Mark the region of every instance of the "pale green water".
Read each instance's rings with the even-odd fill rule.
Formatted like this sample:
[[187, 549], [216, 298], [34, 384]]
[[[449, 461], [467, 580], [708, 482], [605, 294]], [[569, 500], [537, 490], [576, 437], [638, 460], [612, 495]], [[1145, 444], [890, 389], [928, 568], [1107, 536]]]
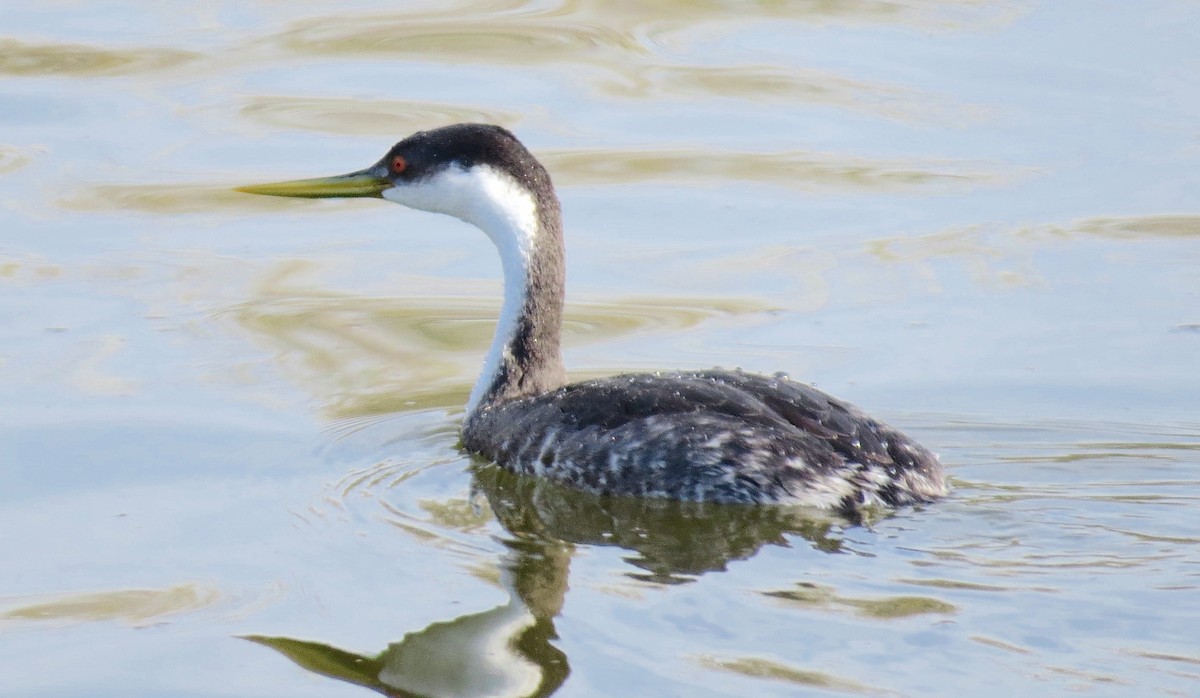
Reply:
[[[0, 696], [362, 696], [377, 691], [600, 695], [1193, 695], [1200, 691], [1200, 169], [1200, 8], [1184, 0], [1140, 2], [872, 1], [849, 3], [209, 3], [204, 10], [167, 3], [46, 2], [0, 4], [0, 635]], [[898, 425], [941, 454], [956, 487], [949, 500], [854, 529], [780, 513], [599, 501], [476, 468], [456, 448], [456, 426], [498, 307], [498, 265], [486, 237], [454, 221], [379, 202], [287, 202], [231, 193], [236, 184], [346, 172], [369, 164], [408, 131], [463, 119], [511, 126], [551, 167], [567, 213], [570, 292], [567, 360], [577, 378], [634, 369], [735, 366], [802, 377]]]

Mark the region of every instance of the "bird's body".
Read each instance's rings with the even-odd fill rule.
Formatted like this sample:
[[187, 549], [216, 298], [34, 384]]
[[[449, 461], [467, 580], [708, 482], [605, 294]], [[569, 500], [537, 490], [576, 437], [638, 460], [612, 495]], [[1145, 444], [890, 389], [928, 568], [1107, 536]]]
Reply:
[[465, 447], [517, 472], [557, 480], [596, 493], [744, 503], [777, 502], [851, 511], [868, 504], [900, 505], [926, 501], [940, 494], [940, 483], [929, 485], [926, 473], [934, 456], [896, 431], [866, 416], [854, 407], [800, 382], [736, 371], [712, 370], [676, 373], [629, 374], [566, 385], [554, 391], [484, 406], [467, 416], [462, 439]]
[[466, 449], [515, 472], [548, 478], [596, 493], [742, 503], [792, 503], [848, 511], [875, 504], [894, 506], [930, 501], [947, 492], [937, 457], [897, 431], [810, 386], [787, 379], [723, 370], [623, 375], [568, 385], [560, 351], [564, 288], [564, 257], [560, 207], [547, 171], [511, 133], [497, 126], [461, 124], [418, 133], [400, 142], [376, 166], [342, 177], [247, 187], [243, 191], [286, 196], [378, 196], [419, 209], [450, 214], [484, 230], [498, 247], [505, 275], [505, 297], [494, 341], [467, 407], [461, 438]]

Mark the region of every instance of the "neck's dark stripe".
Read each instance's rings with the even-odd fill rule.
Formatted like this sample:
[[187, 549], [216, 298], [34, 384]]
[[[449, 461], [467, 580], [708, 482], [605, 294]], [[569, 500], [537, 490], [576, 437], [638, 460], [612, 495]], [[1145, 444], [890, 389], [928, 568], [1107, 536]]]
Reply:
[[565, 282], [565, 258], [560, 205], [548, 175], [539, 163], [530, 156], [517, 179], [528, 187], [536, 201], [538, 227], [530, 254], [524, 301], [516, 326], [503, 354], [496, 377], [483, 396], [481, 406], [548, 392], [562, 386], [566, 380], [565, 370], [561, 355], [561, 336]]

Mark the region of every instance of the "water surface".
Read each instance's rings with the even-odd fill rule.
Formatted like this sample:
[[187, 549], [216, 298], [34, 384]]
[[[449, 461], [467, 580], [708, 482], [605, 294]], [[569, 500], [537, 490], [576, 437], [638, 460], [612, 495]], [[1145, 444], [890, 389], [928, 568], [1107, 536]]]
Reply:
[[[1200, 150], [1198, 8], [1181, 0], [1140, 3], [974, 0], [730, 3], [537, 2], [377, 3], [320, 1], [304, 3], [216, 3], [194, 8], [113, 1], [10, 4], [0, 10], [0, 554], [0, 693], [17, 696], [708, 695], [1194, 695], [1200, 685], [1200, 524]], [[603, 500], [508, 475], [459, 451], [456, 428], [499, 306], [499, 266], [485, 237], [455, 221], [375, 201], [282, 201], [233, 193], [233, 185], [358, 170], [410, 131], [470, 119], [511, 127], [548, 164], [563, 197], [568, 239], [567, 362], [577, 379], [639, 369], [735, 366], [807, 379], [904, 429], [942, 455], [955, 490], [946, 501], [852, 526], [807, 512]]]

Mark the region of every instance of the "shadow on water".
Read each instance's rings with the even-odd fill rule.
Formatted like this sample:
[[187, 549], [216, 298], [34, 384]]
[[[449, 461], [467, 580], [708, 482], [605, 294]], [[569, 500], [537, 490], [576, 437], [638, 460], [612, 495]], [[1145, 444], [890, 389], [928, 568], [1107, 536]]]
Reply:
[[[836, 520], [809, 512], [779, 507], [758, 507], [596, 496], [528, 477], [517, 476], [489, 463], [475, 467], [473, 482], [474, 498], [480, 507], [486, 504], [507, 534], [500, 582], [510, 597], [506, 603], [486, 611], [463, 615], [410, 633], [375, 656], [352, 653], [324, 643], [291, 638], [250, 635], [246, 639], [274, 649], [308, 671], [364, 687], [387, 696], [546, 696], [556, 691], [571, 673], [567, 656], [554, 643], [558, 636], [553, 622], [562, 609], [568, 585], [570, 563], [577, 546], [616, 546], [633, 554], [625, 560], [639, 570], [629, 576], [649, 584], [684, 584], [705, 573], [725, 570], [730, 562], [749, 559], [766, 545], [788, 546], [790, 535], [809, 541], [814, 549], [831, 553], [842, 551]], [[812, 672], [813, 676], [789, 678], [819, 685], [833, 686], [824, 674]], [[722, 667], [732, 671], [748, 671], [745, 667]]]

